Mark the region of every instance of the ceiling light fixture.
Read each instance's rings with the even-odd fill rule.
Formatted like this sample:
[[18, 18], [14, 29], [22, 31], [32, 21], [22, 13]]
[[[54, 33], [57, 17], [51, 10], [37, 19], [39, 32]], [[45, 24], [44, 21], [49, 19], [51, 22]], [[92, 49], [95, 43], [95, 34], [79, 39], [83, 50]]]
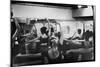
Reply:
[[79, 8], [82, 8], [82, 6], [80, 5], [76, 6]]

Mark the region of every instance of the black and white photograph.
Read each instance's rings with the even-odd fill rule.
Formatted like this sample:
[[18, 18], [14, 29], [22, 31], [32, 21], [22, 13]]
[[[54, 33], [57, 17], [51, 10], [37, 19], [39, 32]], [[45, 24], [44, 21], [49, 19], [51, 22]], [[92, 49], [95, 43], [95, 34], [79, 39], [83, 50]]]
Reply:
[[11, 44], [10, 50], [11, 48], [11, 65], [12, 67], [25, 66], [44, 65], [51, 64], [69, 63], [90, 62], [95, 61], [95, 6], [93, 5], [72, 4], [56, 3], [43, 2], [29, 1], [23, 1], [11, 0], [10, 7], [10, 26], [11, 38], [10, 36], [11, 41], [10, 46]]

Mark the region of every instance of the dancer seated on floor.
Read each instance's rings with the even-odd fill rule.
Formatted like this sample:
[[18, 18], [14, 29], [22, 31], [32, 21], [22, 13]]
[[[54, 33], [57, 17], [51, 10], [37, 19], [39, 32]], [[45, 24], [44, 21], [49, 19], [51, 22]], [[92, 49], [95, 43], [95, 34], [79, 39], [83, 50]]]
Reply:
[[[72, 44], [79, 44], [79, 45], [82, 45], [82, 42], [80, 40], [83, 40], [83, 35], [81, 34], [81, 29], [78, 29], [77, 32], [74, 33], [72, 37], [65, 39], [65, 41], [68, 41], [69, 43], [72, 43]], [[79, 41], [78, 41], [79, 40]]]
[[[84, 33], [85, 36], [84, 36], [86, 41], [84, 42], [84, 47], [81, 48], [78, 48], [78, 49], [70, 49], [70, 50], [66, 51], [66, 54], [69, 54], [69, 53], [78, 53], [81, 54], [79, 58], [80, 60], [90, 60], [93, 59], [93, 51], [94, 51], [94, 48], [93, 45], [95, 44], [93, 43], [93, 33], [89, 31], [88, 30]], [[81, 57], [81, 58], [80, 58]], [[83, 58], [83, 59], [82, 59]]]

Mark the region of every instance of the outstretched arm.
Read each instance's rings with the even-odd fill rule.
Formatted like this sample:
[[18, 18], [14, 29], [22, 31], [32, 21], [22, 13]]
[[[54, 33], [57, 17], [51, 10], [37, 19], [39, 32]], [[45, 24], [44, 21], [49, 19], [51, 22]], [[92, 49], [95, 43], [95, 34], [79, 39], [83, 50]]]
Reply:
[[20, 30], [20, 26], [17, 20], [17, 18], [14, 18], [15, 23], [16, 27], [16, 30], [14, 34], [13, 35], [12, 39], [13, 39], [17, 36], [19, 32], [18, 31]]

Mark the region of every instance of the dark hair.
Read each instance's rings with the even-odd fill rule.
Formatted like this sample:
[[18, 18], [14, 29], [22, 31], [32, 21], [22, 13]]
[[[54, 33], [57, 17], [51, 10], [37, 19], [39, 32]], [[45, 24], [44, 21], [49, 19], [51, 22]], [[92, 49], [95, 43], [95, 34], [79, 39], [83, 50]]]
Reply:
[[51, 32], [54, 32], [53, 26], [51, 29]]
[[49, 32], [45, 30], [48, 29], [46, 27], [42, 27], [40, 30], [42, 34], [47, 34]]
[[56, 33], [55, 32], [55, 36], [59, 38], [60, 40], [61, 34], [60, 32]]
[[78, 34], [81, 34], [81, 29], [78, 29]]
[[88, 38], [92, 36], [93, 36], [93, 32], [88, 30], [87, 30], [84, 35], [86, 40], [90, 39]]

